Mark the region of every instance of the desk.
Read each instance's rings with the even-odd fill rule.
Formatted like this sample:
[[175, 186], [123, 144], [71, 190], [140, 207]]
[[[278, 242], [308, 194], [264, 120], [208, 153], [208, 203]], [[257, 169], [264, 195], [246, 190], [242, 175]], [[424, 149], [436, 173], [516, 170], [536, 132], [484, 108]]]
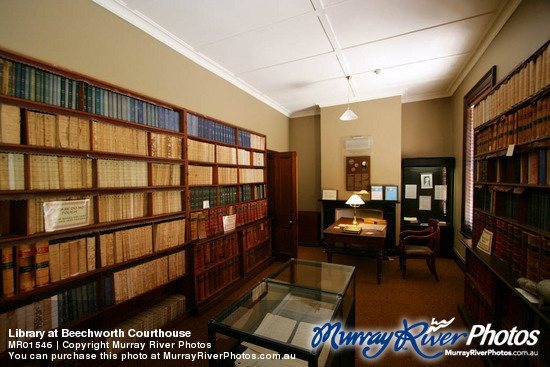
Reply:
[[381, 281], [381, 270], [383, 257], [384, 243], [386, 236], [386, 228], [382, 231], [367, 231], [363, 230], [360, 234], [347, 233], [342, 231], [342, 228], [336, 226], [343, 224], [352, 224], [352, 218], [341, 218], [324, 230], [328, 245], [327, 250], [328, 263], [332, 263], [332, 254], [334, 243], [339, 242], [348, 244], [367, 245], [376, 247], [377, 251], [377, 275], [378, 285]]

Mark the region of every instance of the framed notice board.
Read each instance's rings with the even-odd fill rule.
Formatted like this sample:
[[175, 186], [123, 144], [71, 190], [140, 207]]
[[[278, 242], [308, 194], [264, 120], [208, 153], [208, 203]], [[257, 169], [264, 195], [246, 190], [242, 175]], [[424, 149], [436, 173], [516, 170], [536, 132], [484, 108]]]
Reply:
[[370, 156], [354, 156], [350, 157], [345, 157], [346, 181], [346, 191], [359, 191], [363, 189], [368, 189], [370, 185]]

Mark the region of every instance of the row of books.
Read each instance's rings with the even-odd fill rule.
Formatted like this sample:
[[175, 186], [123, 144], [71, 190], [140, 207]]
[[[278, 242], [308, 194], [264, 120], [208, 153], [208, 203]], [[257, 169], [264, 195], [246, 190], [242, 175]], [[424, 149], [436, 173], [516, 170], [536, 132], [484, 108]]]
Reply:
[[469, 312], [471, 317], [474, 319], [476, 324], [487, 324], [493, 322], [493, 316], [492, 307], [488, 304], [486, 299], [483, 296], [480, 291], [470, 279], [466, 276], [465, 297], [465, 305]]
[[229, 147], [221, 145], [217, 145], [216, 154], [216, 161], [217, 163], [228, 164], [232, 164], [236, 165], [237, 163], [237, 149], [233, 147]]
[[220, 197], [220, 206], [228, 205], [237, 203], [238, 200], [237, 195], [237, 187], [235, 186], [221, 186], [219, 187]]
[[25, 173], [24, 156], [23, 154], [7, 153], [0, 153], [0, 172], [3, 172], [0, 175], [0, 190], [25, 190]]
[[494, 291], [495, 281], [494, 277], [490, 271], [478, 260], [474, 256], [469, 256], [467, 265], [468, 269], [467, 273], [474, 279], [478, 286], [482, 291], [489, 299], [493, 299], [494, 295]]
[[262, 169], [258, 169], [240, 168], [239, 171], [239, 182], [242, 183], [251, 183], [264, 182], [264, 170]]
[[2, 248], [2, 297], [9, 297], [13, 296], [17, 293], [27, 292], [39, 287], [49, 284], [48, 246], [48, 242], [39, 242], [35, 244], [26, 244]]
[[[92, 147], [93, 151], [112, 153], [128, 154], [145, 156], [149, 156], [147, 135], [147, 131], [107, 123], [96, 121], [92, 121]], [[156, 152], [160, 143], [167, 145], [172, 140], [167, 138], [164, 141], [160, 142], [160, 137], [166, 135], [156, 134], [150, 134], [156, 136], [155, 140], [151, 140]]]
[[513, 192], [511, 187], [505, 186], [485, 186], [480, 188], [476, 186], [474, 190], [474, 208], [490, 212], [495, 215], [508, 217], [509, 219], [519, 220], [520, 195]]
[[138, 227], [109, 233], [101, 234], [99, 238], [100, 248], [100, 266], [103, 267], [124, 262], [133, 259], [147, 255], [152, 254], [153, 250], [153, 232], [152, 225]]
[[247, 166], [250, 165], [251, 159], [250, 155], [250, 151], [238, 148], [238, 161], [239, 165]]
[[[140, 341], [142, 339], [134, 334], [142, 335], [142, 333], [129, 333], [130, 330], [141, 331], [150, 331], [162, 328], [172, 321], [183, 315], [186, 310], [186, 298], [184, 295], [176, 294], [171, 296], [136, 316], [128, 319], [114, 327], [112, 330], [120, 330], [123, 332], [117, 337], [113, 336], [105, 339], [109, 347], [106, 350], [107, 353], [118, 353], [123, 351], [122, 347], [117, 348], [114, 346], [127, 345]], [[129, 334], [133, 336], [130, 338]], [[116, 340], [117, 344], [114, 343]]]
[[158, 223], [154, 224], [153, 237], [154, 235], [153, 247], [154, 245], [153, 251], [160, 251], [178, 246], [184, 244], [185, 242], [186, 218], [176, 220]]
[[[53, 243], [49, 245], [49, 252], [42, 255], [48, 263], [45, 267], [47, 271], [49, 267], [49, 279], [51, 283], [81, 274], [87, 273], [96, 269], [96, 238], [91, 236], [58, 243]], [[38, 247], [37, 249], [36, 261], [39, 262]]]
[[235, 128], [210, 120], [206, 118], [187, 113], [187, 133], [190, 135], [211, 140], [217, 141], [222, 143], [235, 145]]
[[254, 152], [252, 152], [253, 159], [252, 160], [254, 166], [261, 166], [261, 167], [265, 166], [265, 161], [264, 157], [265, 157], [264, 153]]
[[[237, 177], [238, 168], [225, 167], [218, 167], [218, 173], [217, 171], [218, 179], [218, 183], [221, 184], [238, 184]], [[239, 172], [243, 170], [242, 167], [239, 171]]]
[[239, 128], [238, 135], [239, 146], [247, 147], [260, 150], [265, 150], [265, 137], [254, 134], [247, 131], [241, 130]]
[[4, 104], [0, 104], [0, 143], [17, 144], [21, 144], [21, 113], [20, 108], [10, 105]]
[[213, 181], [213, 167], [209, 166], [204, 166], [188, 165], [188, 179], [189, 185], [212, 185]]
[[257, 184], [253, 185], [241, 185], [241, 202], [242, 202], [261, 199], [265, 198], [265, 185], [263, 184]]
[[38, 102], [75, 110], [79, 108], [78, 104], [80, 96], [79, 82], [57, 74], [28, 65], [2, 58], [0, 58], [0, 94]]
[[545, 186], [550, 186], [550, 166], [548, 163], [550, 156], [550, 149], [539, 149], [509, 157], [494, 158], [475, 161], [474, 170], [475, 182], [494, 182], [526, 184]]
[[223, 232], [223, 217], [236, 214], [236, 226], [238, 227], [263, 218], [267, 216], [267, 201], [262, 200], [248, 203], [242, 203], [234, 205], [229, 205], [221, 207], [212, 208], [198, 212], [194, 212], [190, 213], [189, 221], [191, 241], [199, 239], [204, 239]]
[[550, 136], [550, 97], [546, 97], [505, 116], [504, 116], [493, 124], [486, 126], [476, 133], [476, 139], [475, 150], [476, 154], [483, 154], [507, 148], [510, 144], [521, 144], [548, 137]]
[[182, 261], [181, 256], [180, 258], [165, 256], [122, 270], [117, 271], [113, 273], [113, 294], [115, 303], [120, 303], [133, 298], [165, 284], [172, 280], [168, 276], [175, 273], [169, 269], [176, 266], [181, 271], [185, 270], [184, 264], [176, 265], [176, 261]]
[[131, 193], [129, 194], [103, 195], [97, 196], [98, 214], [98, 222], [101, 223], [125, 220], [144, 217], [148, 215], [148, 194], [144, 193]]
[[53, 147], [58, 148], [85, 150], [90, 150], [91, 145], [90, 132], [90, 121], [75, 116], [55, 115], [28, 110], [27, 112], [28, 130], [28, 145]]
[[526, 205], [528, 209], [527, 212], [526, 224], [538, 228], [542, 229], [546, 231], [550, 231], [550, 191], [546, 190], [547, 191], [529, 191], [527, 198], [527, 203]]
[[117, 160], [97, 159], [97, 187], [143, 187], [148, 186], [148, 167], [147, 162], [139, 161]]
[[474, 229], [473, 237], [474, 243], [478, 242], [484, 228], [493, 233], [492, 255], [496, 257], [508, 265], [522, 276], [537, 282], [541, 280], [550, 278], [550, 239], [535, 233], [528, 232], [517, 226], [484, 214], [475, 212], [474, 217], [476, 225]]
[[214, 163], [216, 158], [215, 155], [215, 145], [210, 143], [202, 142], [188, 138], [187, 143], [188, 161], [194, 161], [209, 162]]
[[157, 192], [153, 192], [152, 195], [153, 204], [152, 207], [152, 215], [159, 215], [173, 213], [181, 212], [183, 210], [182, 195], [182, 191], [161, 191]]
[[239, 254], [238, 234], [233, 234], [215, 240], [213, 241], [195, 245], [194, 248], [194, 262], [195, 272], [198, 273], [215, 265], [228, 258], [235, 256]]
[[214, 294], [220, 289], [236, 280], [240, 277], [240, 263], [238, 257], [236, 257], [198, 275], [195, 279], [197, 301], [201, 302], [207, 299]]
[[270, 226], [268, 221], [259, 224], [245, 229], [243, 232], [243, 249], [250, 249], [263, 242], [267, 241], [270, 237]]
[[87, 158], [79, 158], [63, 156], [60, 157], [56, 156], [30, 155], [29, 163], [30, 165], [30, 190], [43, 189], [61, 189], [88, 188], [92, 187], [92, 160]]
[[247, 252], [245, 254], [243, 259], [246, 271], [252, 269], [258, 265], [263, 261], [271, 257], [272, 255], [271, 246], [270, 242], [266, 242], [258, 246]]
[[154, 163], [151, 165], [152, 175], [152, 186], [177, 186], [182, 184], [181, 178], [181, 174], [182, 166], [174, 164], [160, 164]]
[[10, 329], [14, 334], [16, 329], [24, 331], [48, 331], [81, 318], [97, 310], [96, 282], [90, 282], [86, 283], [81, 283], [62, 292], [4, 313], [0, 314], [0, 354], [8, 348], [8, 341], [13, 340], [28, 341], [32, 339], [22, 336], [18, 338], [7, 336]]
[[181, 137], [162, 134], [155, 133], [151, 133], [151, 156], [155, 157], [159, 157], [177, 159], [182, 159], [183, 145], [183, 141]]
[[546, 48], [519, 69], [505, 81], [501, 84], [479, 103], [474, 108], [474, 125], [478, 126], [492, 119], [518, 103], [533, 95], [550, 84], [550, 52], [547, 46]]
[[190, 210], [203, 209], [205, 206], [206, 201], [209, 207], [213, 207], [217, 206], [217, 186], [206, 186], [204, 187], [190, 187]]
[[129, 96], [84, 83], [84, 92], [85, 96], [84, 101], [84, 111], [89, 113], [132, 122], [174, 131], [180, 131], [180, 120], [178, 112], [168, 108], [160, 106]]

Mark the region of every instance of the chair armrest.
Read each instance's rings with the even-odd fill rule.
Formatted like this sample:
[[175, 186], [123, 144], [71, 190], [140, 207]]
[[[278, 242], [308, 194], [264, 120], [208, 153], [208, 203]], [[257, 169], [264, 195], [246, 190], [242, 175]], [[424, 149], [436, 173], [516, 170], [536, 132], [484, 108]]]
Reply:
[[417, 236], [430, 234], [431, 233], [433, 232], [433, 228], [432, 227], [428, 227], [428, 228], [421, 230], [405, 230], [400, 232], [399, 237], [400, 241], [405, 238], [412, 235], [417, 235]]

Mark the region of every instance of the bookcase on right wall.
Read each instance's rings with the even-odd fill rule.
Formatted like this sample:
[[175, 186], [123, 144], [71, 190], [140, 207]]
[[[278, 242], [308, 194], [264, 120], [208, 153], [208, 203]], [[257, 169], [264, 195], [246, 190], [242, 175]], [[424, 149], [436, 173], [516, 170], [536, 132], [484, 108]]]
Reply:
[[[530, 356], [511, 358], [488, 358], [489, 365], [550, 365], [550, 312], [541, 310], [537, 304], [530, 302], [517, 287], [517, 278], [524, 277], [536, 282], [550, 278], [550, 166], [547, 162], [550, 158], [550, 50], [548, 41], [490, 90], [488, 94], [473, 107], [474, 131], [474, 224], [472, 240], [466, 247], [466, 272], [464, 304], [458, 306], [467, 324], [492, 324], [492, 330], [540, 330], [538, 341], [534, 346], [502, 346], [511, 350], [530, 350], [537, 353]], [[484, 231], [492, 232], [492, 241], [489, 250], [483, 251], [477, 245]]]

